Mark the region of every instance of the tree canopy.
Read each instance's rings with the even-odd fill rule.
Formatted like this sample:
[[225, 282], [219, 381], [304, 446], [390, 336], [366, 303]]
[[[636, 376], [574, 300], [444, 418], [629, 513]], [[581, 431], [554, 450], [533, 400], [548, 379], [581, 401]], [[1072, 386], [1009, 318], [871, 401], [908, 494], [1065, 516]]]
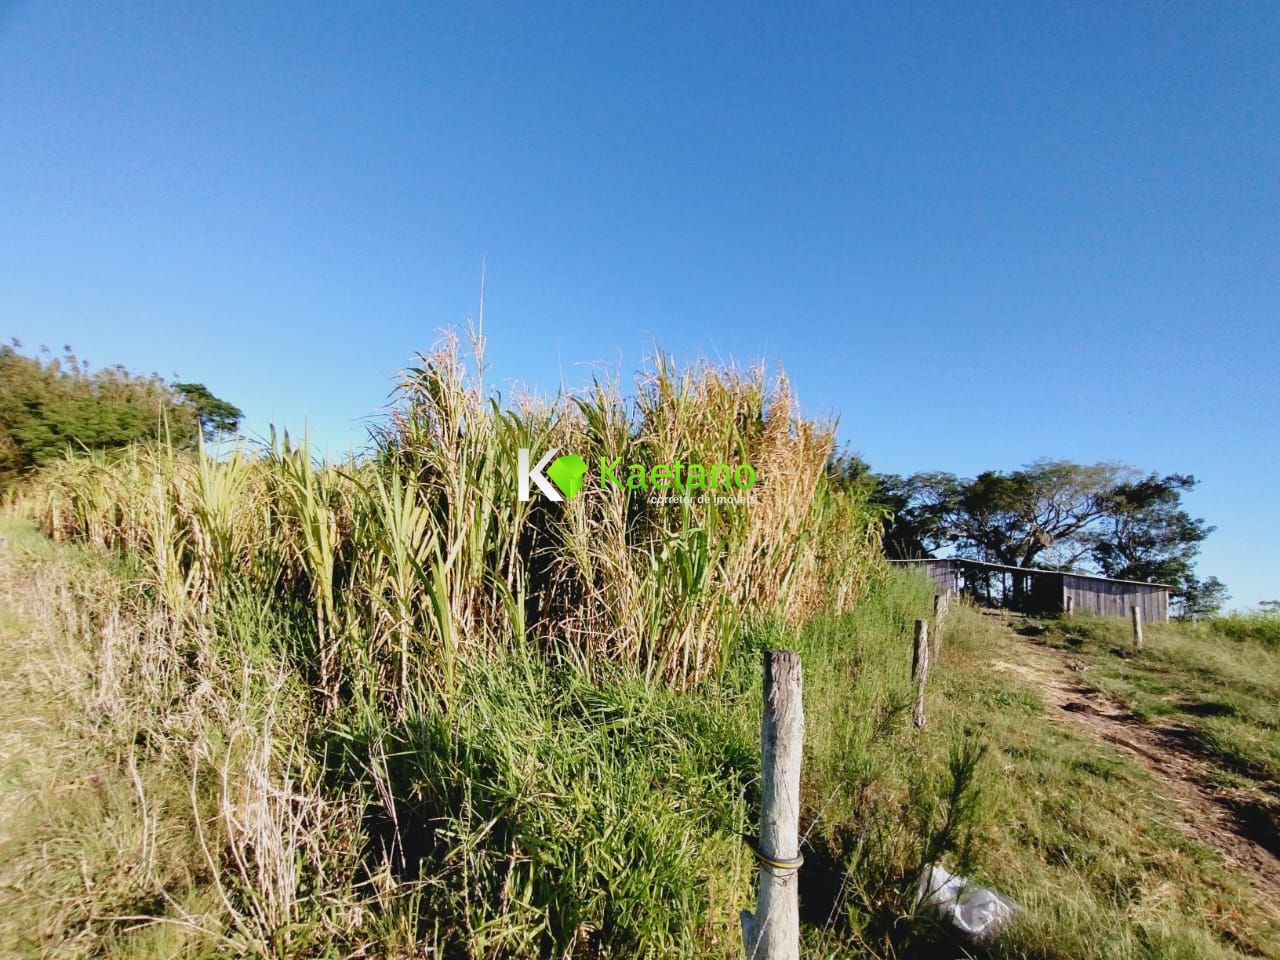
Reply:
[[136, 374], [119, 365], [93, 370], [67, 346], [59, 357], [49, 355], [47, 349], [32, 357], [19, 352], [21, 344], [15, 341], [0, 348], [0, 486], [8, 483], [72, 449], [103, 450], [165, 436], [178, 448], [194, 448], [201, 436], [210, 441], [237, 431], [242, 414], [237, 407], [213, 395], [203, 384], [191, 383], [167, 384], [160, 376]]
[[172, 390], [194, 410], [204, 439], [210, 442], [224, 436], [236, 433], [243, 415], [241, 410], [232, 404], [213, 395], [203, 383], [173, 383]]

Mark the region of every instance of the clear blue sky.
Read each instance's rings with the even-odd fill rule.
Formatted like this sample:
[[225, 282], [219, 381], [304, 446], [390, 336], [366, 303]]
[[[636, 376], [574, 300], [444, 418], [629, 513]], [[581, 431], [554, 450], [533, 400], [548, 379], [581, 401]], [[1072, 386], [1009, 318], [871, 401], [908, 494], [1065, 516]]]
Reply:
[[1192, 472], [1203, 481], [1189, 505], [1220, 529], [1205, 547], [1200, 571], [1222, 576], [1240, 605], [1280, 596], [1280, 510], [1275, 503], [1280, 395], [1280, 10], [1274, 3], [695, 5], [0, 3], [0, 334], [203, 382], [246, 410], [249, 430], [304, 424], [334, 453], [359, 442], [400, 364], [475, 309], [482, 261], [488, 264], [486, 321], [493, 375], [548, 390], [587, 379], [581, 360], [637, 366], [654, 339], [676, 355], [781, 361], [810, 413], [840, 412], [842, 437], [882, 471], [1009, 469], [1040, 456], [1127, 461], [1147, 470]]

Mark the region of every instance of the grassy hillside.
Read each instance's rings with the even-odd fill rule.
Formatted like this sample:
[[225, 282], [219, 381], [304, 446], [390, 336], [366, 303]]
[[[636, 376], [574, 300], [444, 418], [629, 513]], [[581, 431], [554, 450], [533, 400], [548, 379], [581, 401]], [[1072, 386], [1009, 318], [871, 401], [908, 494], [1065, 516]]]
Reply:
[[[744, 844], [758, 801], [761, 650], [784, 645], [802, 654], [808, 722], [802, 791], [806, 865], [801, 874], [806, 956], [957, 956], [951, 935], [912, 907], [916, 875], [935, 860], [1014, 896], [1025, 918], [994, 949], [994, 957], [1126, 958], [1280, 956], [1275, 907], [1174, 822], [1177, 808], [1149, 772], [1121, 752], [1059, 722], [1033, 682], [996, 665], [1017, 660], [1023, 639], [963, 604], [948, 621], [923, 732], [911, 726], [910, 633], [932, 602], [925, 582], [888, 576], [877, 556], [878, 516], [852, 491], [823, 477], [831, 430], [799, 419], [786, 386], [730, 371], [659, 369], [629, 403], [608, 388], [566, 404], [498, 406], [445, 346], [406, 378], [398, 411], [365, 460], [323, 467], [290, 443], [217, 461], [156, 447], [63, 462], [28, 489], [9, 517], [0, 558], [0, 651], [16, 669], [4, 680], [0, 823], [0, 955], [40, 957], [740, 957], [737, 912], [751, 902], [755, 863]], [[664, 505], [638, 490], [589, 489], [565, 505], [515, 499], [515, 449], [526, 445], [661, 464], [675, 458], [758, 464], [762, 479], [756, 504]], [[1171, 675], [1199, 674], [1217, 639], [1153, 630], [1149, 658], [1117, 665], [1117, 681], [1135, 683], [1164, 656]], [[1275, 658], [1257, 644], [1236, 651], [1227, 684], [1244, 723], [1269, 722], [1270, 687], [1246, 684], [1252, 656]], [[1249, 763], [1271, 763], [1269, 748], [1238, 730], [1221, 737]]]
[[912, 879], [920, 863], [937, 858], [1019, 899], [1028, 917], [995, 951], [1001, 957], [1223, 957], [1280, 955], [1276, 912], [1209, 850], [1170, 825], [1176, 812], [1150, 776], [1120, 753], [1052, 721], [1036, 692], [1016, 675], [991, 669], [1019, 641], [988, 618], [962, 607], [950, 618], [925, 732], [909, 726], [909, 626], [929, 598], [915, 581], [876, 581], [849, 615], [811, 619], [803, 629], [762, 625], [745, 638], [721, 676], [690, 694], [646, 682], [631, 669], [597, 675], [517, 649], [464, 667], [454, 708], [423, 700], [394, 720], [369, 709], [325, 716], [283, 654], [289, 625], [247, 604], [197, 630], [176, 630], [128, 564], [94, 551], [55, 547], [11, 521], [2, 564], [5, 657], [24, 666], [7, 684], [0, 950], [14, 956], [738, 956], [736, 912], [750, 900], [753, 865], [741, 842], [756, 801], [759, 648], [787, 644], [803, 653], [808, 723], [802, 826], [809, 838], [802, 890], [807, 956], [953, 956], [946, 932], [911, 910]]

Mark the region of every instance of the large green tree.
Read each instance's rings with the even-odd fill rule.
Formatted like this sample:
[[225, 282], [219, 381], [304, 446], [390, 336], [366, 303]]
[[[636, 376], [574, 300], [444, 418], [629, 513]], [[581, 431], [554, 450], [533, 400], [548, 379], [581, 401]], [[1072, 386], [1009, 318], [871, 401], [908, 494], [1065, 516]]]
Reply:
[[195, 447], [201, 435], [210, 440], [236, 431], [242, 414], [236, 407], [220, 399], [199, 384], [167, 384], [160, 376], [134, 374], [120, 365], [94, 370], [68, 347], [57, 357], [45, 350], [33, 357], [20, 352], [21, 344], [15, 341], [0, 348], [0, 486], [69, 451], [115, 449], [137, 442], [166, 436], [177, 448]]
[[171, 388], [195, 412], [204, 440], [211, 442], [236, 432], [243, 415], [241, 410], [232, 404], [213, 395], [203, 383], [174, 383]]
[[1190, 516], [1181, 506], [1182, 493], [1192, 490], [1196, 481], [1191, 475], [1173, 474], [1162, 477], [1153, 474], [1128, 482], [1117, 483], [1105, 496], [1103, 522], [1091, 532], [1088, 541], [1092, 557], [1106, 576], [1124, 579], [1171, 582], [1188, 571], [1202, 541], [1214, 530], [1202, 520]]

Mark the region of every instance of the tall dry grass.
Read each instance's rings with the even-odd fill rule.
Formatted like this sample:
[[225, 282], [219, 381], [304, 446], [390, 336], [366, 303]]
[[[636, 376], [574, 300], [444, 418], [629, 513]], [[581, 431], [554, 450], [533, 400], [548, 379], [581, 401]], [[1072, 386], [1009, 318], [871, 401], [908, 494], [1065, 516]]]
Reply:
[[302, 933], [337, 919], [358, 930], [371, 902], [351, 885], [362, 858], [360, 787], [323, 784], [325, 765], [307, 747], [309, 696], [285, 661], [262, 653], [257, 638], [271, 628], [232, 608], [211, 613], [206, 622], [177, 624], [158, 591], [140, 587], [132, 566], [109, 563], [99, 554], [52, 550], [10, 522], [4, 532], [19, 542], [0, 555], [0, 647], [16, 670], [4, 680], [0, 725], [8, 731], [0, 750], [0, 953], [10, 957], [290, 956]]
[[[586, 393], [505, 405], [482, 383], [482, 340], [469, 365], [451, 336], [404, 373], [395, 406], [367, 456], [337, 465], [317, 464], [306, 446], [279, 435], [258, 451], [237, 450], [222, 458], [182, 455], [161, 444], [109, 457], [71, 458], [49, 470], [24, 494], [24, 506], [56, 540], [78, 539], [141, 556], [150, 582], [176, 621], [198, 617], [235, 594], [265, 597], [304, 611], [315, 628], [309, 649], [299, 651], [319, 695], [329, 707], [354, 697], [404, 705], [412, 689], [429, 689], [446, 702], [458, 686], [460, 665], [506, 645], [532, 643], [586, 667], [621, 666], [680, 689], [697, 684], [719, 669], [745, 618], [767, 615], [794, 622], [818, 609], [843, 609], [854, 603], [877, 562], [880, 517], [857, 492], [835, 486], [823, 474], [833, 445], [833, 424], [803, 419], [788, 380], [763, 372], [698, 364], [680, 371], [662, 356], [638, 377], [630, 399], [613, 383], [598, 381]], [[656, 503], [647, 491], [601, 485], [594, 469], [599, 459], [625, 463], [751, 463], [758, 474], [752, 502]], [[517, 450], [577, 452], [591, 467], [583, 493], [568, 503], [517, 500]]]

